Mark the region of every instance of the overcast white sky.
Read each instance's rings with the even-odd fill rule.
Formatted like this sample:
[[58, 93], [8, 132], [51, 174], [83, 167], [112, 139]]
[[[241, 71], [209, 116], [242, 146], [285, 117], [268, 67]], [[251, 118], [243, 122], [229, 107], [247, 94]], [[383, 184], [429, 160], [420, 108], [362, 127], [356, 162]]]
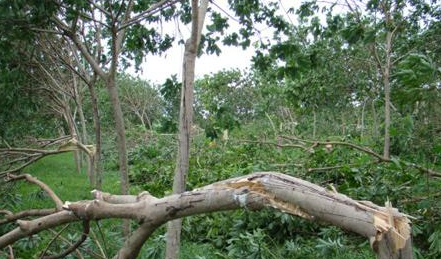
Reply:
[[[183, 54], [184, 50], [184, 45], [178, 45], [177, 39], [172, 48], [161, 56], [148, 55], [145, 59], [141, 67], [142, 71], [135, 73], [132, 68], [127, 72], [156, 83], [162, 83], [173, 74], [177, 74], [179, 79], [181, 78]], [[255, 50], [252, 46], [245, 50], [240, 47], [234, 47], [220, 46], [222, 51], [221, 56], [211, 55], [202, 55], [196, 62], [196, 77], [199, 78], [206, 74], [219, 71], [223, 69], [234, 68], [244, 69], [249, 67], [251, 58]], [[176, 22], [170, 22], [162, 25], [162, 29], [164, 33], [169, 33], [173, 35], [178, 39], [182, 38], [187, 39], [190, 31], [190, 27], [181, 24], [177, 25]], [[296, 8], [300, 5], [301, 1], [291, 0], [281, 0], [285, 11], [292, 7]], [[231, 15], [233, 14], [229, 10], [227, 0], [217, 0], [214, 2]], [[237, 31], [240, 27], [238, 23], [232, 19], [229, 19], [229, 32]], [[260, 37], [272, 37], [272, 31], [263, 27], [257, 28], [262, 31]], [[213, 5], [210, 7], [226, 16], [223, 12]], [[291, 20], [296, 21], [296, 17], [290, 13]], [[288, 16], [282, 9], [279, 13]], [[257, 37], [252, 40], [258, 41]], [[265, 0], [268, 2], [272, 0]], [[205, 20], [208, 21], [209, 17]]]
[[[177, 74], [179, 79], [181, 78], [183, 54], [184, 50], [183, 44], [179, 45], [175, 39], [174, 46], [161, 56], [148, 55], [145, 59], [141, 67], [141, 72], [135, 73], [133, 68], [129, 69], [129, 74], [137, 75], [143, 79], [149, 80], [155, 83], [162, 83], [173, 74]], [[202, 55], [196, 62], [196, 78], [199, 78], [206, 74], [216, 72], [223, 69], [236, 68], [243, 70], [250, 66], [252, 56], [256, 50], [251, 46], [245, 50], [240, 47], [234, 47], [220, 46], [222, 52], [220, 56], [212, 55]], [[175, 36], [178, 39], [188, 39], [190, 32], [190, 27], [179, 24], [175, 21], [162, 24], [161, 29], [163, 33], [168, 33]], [[278, 14], [283, 15], [289, 21], [297, 24], [297, 18], [295, 14], [288, 14], [287, 12], [292, 6], [296, 11], [304, 0], [262, 0], [267, 3], [274, 1], [278, 1], [282, 6]], [[225, 12], [232, 16], [233, 12], [229, 10], [228, 4], [227, 0], [213, 0], [222, 10], [210, 3], [210, 7], [226, 16]], [[259, 38], [267, 38], [271, 39], [273, 33], [271, 29], [264, 25], [256, 28], [261, 32]], [[228, 32], [238, 31], [241, 27], [237, 22], [230, 18]], [[344, 4], [339, 4], [334, 8], [334, 12], [340, 12], [340, 9], [345, 8]], [[259, 40], [256, 35], [251, 42]], [[320, 5], [330, 5], [323, 1]], [[324, 15], [319, 14], [324, 22]], [[207, 16], [205, 26], [210, 18]], [[247, 1], [245, 0], [235, 0], [238, 1]]]

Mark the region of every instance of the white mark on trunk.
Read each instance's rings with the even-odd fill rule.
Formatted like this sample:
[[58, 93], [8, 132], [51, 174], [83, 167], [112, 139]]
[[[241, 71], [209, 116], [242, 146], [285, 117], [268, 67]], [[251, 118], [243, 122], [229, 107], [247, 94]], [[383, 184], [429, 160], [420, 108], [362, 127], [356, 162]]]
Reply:
[[66, 201], [63, 206], [63, 209], [69, 210], [70, 208], [68, 207], [72, 204], [70, 203], [72, 202]]
[[238, 194], [240, 195], [235, 194], [233, 195], [234, 199], [235, 200], [239, 203], [240, 207], [244, 207], [245, 209], [246, 205], [247, 197], [247, 193], [243, 193], [245, 194]]

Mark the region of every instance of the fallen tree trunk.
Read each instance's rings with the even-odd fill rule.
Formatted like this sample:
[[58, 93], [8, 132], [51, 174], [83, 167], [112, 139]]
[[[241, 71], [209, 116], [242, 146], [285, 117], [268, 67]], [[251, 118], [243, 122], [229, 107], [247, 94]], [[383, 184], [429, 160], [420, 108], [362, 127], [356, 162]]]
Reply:
[[114, 259], [120, 259], [136, 258], [145, 242], [157, 228], [168, 221], [188, 216], [205, 213], [246, 208], [256, 210], [266, 207], [271, 207], [281, 211], [315, 221], [326, 222], [370, 239], [373, 249], [379, 259], [412, 259], [411, 234], [410, 222], [406, 216], [390, 206], [382, 207], [366, 201], [355, 201], [344, 195], [297, 178], [274, 172], [261, 172], [215, 183], [195, 190], [173, 195], [158, 199], [145, 192], [137, 196], [129, 195], [113, 195], [97, 191], [93, 192], [94, 200], [74, 202], [65, 202], [63, 211], [29, 221], [17, 220], [18, 227], [0, 237], [0, 250], [23, 238], [50, 228], [76, 221], [87, 221], [111, 218], [124, 218], [138, 221], [140, 225], [128, 238]]

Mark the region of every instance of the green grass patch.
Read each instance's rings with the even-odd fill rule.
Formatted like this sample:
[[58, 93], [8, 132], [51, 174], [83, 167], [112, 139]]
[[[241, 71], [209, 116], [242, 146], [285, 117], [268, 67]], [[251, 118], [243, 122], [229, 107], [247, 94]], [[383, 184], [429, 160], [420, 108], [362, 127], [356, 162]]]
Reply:
[[[92, 198], [90, 191], [93, 189], [89, 183], [87, 173], [83, 167], [81, 173], [77, 173], [72, 153], [64, 153], [59, 155], [49, 156], [44, 158], [25, 169], [25, 172], [30, 174], [47, 184], [59, 197], [63, 201], [72, 201], [83, 200]], [[14, 210], [16, 211], [33, 208], [49, 208], [54, 207], [52, 200], [37, 186], [21, 180], [14, 185], [13, 192], [18, 195], [20, 202], [15, 203]], [[118, 172], [106, 172], [103, 177], [103, 191], [114, 193], [119, 193], [119, 179]]]

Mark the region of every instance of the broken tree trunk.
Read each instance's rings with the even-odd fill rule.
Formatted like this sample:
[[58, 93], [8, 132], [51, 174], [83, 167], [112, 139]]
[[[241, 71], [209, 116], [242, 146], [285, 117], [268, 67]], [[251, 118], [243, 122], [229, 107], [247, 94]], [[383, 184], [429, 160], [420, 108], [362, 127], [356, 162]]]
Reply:
[[384, 208], [367, 201], [359, 201], [353, 200], [347, 196], [294, 177], [274, 172], [260, 172], [215, 183], [195, 190], [173, 195], [158, 199], [145, 192], [137, 196], [131, 195], [113, 195], [97, 191], [93, 192], [95, 200], [81, 201], [72, 203], [66, 202], [63, 210], [30, 221], [22, 220], [17, 221], [18, 227], [0, 237], [0, 250], [23, 238], [40, 232], [44, 230], [76, 221], [87, 221], [111, 218], [124, 218], [138, 221], [141, 225], [128, 237], [124, 245], [114, 257], [116, 259], [127, 259], [136, 258], [145, 242], [157, 228], [168, 221], [192, 215], [243, 208], [257, 210], [265, 207], [269, 207], [310, 220], [328, 223], [363, 236], [371, 240], [372, 247], [379, 259], [412, 259], [411, 232], [410, 222], [406, 215], [393, 208], [389, 204]]

